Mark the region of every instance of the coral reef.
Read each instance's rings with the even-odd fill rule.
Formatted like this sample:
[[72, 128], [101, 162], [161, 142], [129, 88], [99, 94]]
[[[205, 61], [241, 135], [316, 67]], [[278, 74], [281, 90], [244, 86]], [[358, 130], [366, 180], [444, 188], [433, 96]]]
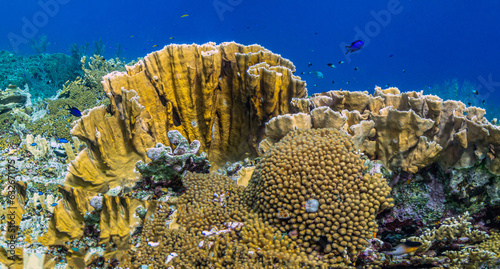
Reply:
[[355, 261], [358, 253], [365, 248], [367, 241], [378, 230], [374, 221], [376, 214], [392, 206], [392, 198], [387, 198], [390, 192], [390, 188], [380, 174], [364, 174], [366, 169], [360, 156], [355, 150], [350, 136], [338, 130], [325, 128], [292, 131], [265, 154], [258, 165], [247, 188], [247, 204], [255, 209], [267, 223], [278, 228], [284, 233], [294, 233], [293, 240], [306, 248], [307, 253], [324, 253], [323, 260], [334, 263], [338, 260]]
[[[119, 59], [105, 60], [102, 56], [81, 57], [77, 47], [70, 65], [77, 65], [83, 76], [66, 82], [55, 96], [31, 103], [28, 86], [22, 91], [13, 85], [6, 90], [24, 96], [0, 113], [0, 184], [0, 263], [11, 268], [33, 267], [56, 268], [285, 268], [473, 267], [498, 266], [500, 192], [499, 127], [487, 121], [484, 110], [419, 92], [402, 93], [396, 88], [376, 89], [373, 95], [363, 92], [331, 91], [306, 98], [305, 82], [293, 75], [295, 68], [291, 62], [257, 45], [245, 46], [232, 42], [219, 44], [169, 45], [126, 67]], [[388, 249], [402, 241], [418, 241], [422, 246], [396, 258]], [[82, 110], [82, 117], [75, 117], [66, 111], [67, 106]], [[41, 54], [36, 57], [43, 66], [50, 55]], [[13, 236], [16, 242], [11, 247], [6, 239]]]
[[14, 85], [9, 85], [4, 91], [0, 90], [0, 114], [2, 114], [12, 110], [15, 108], [23, 107], [28, 101], [30, 97], [29, 93], [21, 90], [21, 89]]
[[90, 110], [87, 116], [83, 116], [72, 130], [72, 134], [89, 145], [89, 149], [82, 152], [70, 166], [67, 184], [74, 187], [83, 186], [90, 190], [104, 192], [119, 185], [129, 185], [137, 181], [137, 174], [133, 171], [138, 160], [146, 161], [146, 151], [157, 143], [169, 145], [167, 134], [169, 130], [177, 130], [190, 141], [200, 140], [200, 149], [206, 152], [214, 169], [228, 161], [248, 154], [255, 156], [258, 143], [264, 135], [264, 122], [277, 115], [289, 112], [291, 98], [306, 96], [305, 83], [291, 74], [296, 70], [291, 62], [256, 45], [244, 46], [234, 43], [225, 43], [218, 45], [209, 43], [202, 45], [171, 45], [149, 55], [135, 65], [127, 68], [127, 73], [112, 72], [104, 77], [104, 89], [112, 102], [108, 108], [102, 106]]
[[[168, 136], [172, 144], [176, 146], [174, 151], [171, 147], [166, 147], [159, 143], [155, 147], [148, 150], [147, 155], [152, 161], [148, 163], [140, 161], [136, 164], [137, 168], [141, 175], [141, 180], [136, 183], [133, 189], [147, 195], [149, 191], [153, 191], [152, 195], [154, 199], [160, 198], [166, 193], [169, 188], [175, 191], [179, 191], [185, 189], [182, 183], [182, 179], [186, 171], [202, 173], [208, 173], [209, 165], [204, 152], [197, 156], [200, 145], [197, 139], [190, 144], [177, 130], [168, 131]], [[142, 200], [143, 197], [136, 197]]]
[[492, 268], [499, 265], [498, 256], [498, 250], [499, 238], [498, 233], [493, 232], [490, 236], [476, 225], [472, 226], [470, 214], [466, 213], [457, 217], [451, 217], [443, 220], [438, 227], [425, 230], [422, 235], [410, 237], [401, 241], [407, 241], [420, 242], [423, 244], [415, 250], [416, 255], [408, 257], [406, 255], [398, 259], [384, 259], [383, 264], [387, 266], [407, 266], [426, 267], [430, 266], [452, 268], [481, 268], [486, 265]]
[[[363, 92], [332, 91], [324, 93], [314, 94], [310, 99], [294, 99], [292, 111], [298, 114], [305, 113], [311, 116], [311, 128], [339, 127], [355, 137], [356, 145], [372, 159], [381, 160], [386, 167], [392, 170], [401, 170], [414, 173], [435, 161], [446, 167], [465, 168], [483, 162], [490, 173], [500, 175], [500, 159], [496, 157], [500, 149], [500, 128], [492, 124], [485, 118], [485, 110], [475, 107], [467, 107], [459, 101], [443, 101], [438, 96], [424, 95], [420, 92], [406, 92], [402, 93], [396, 88], [390, 88], [383, 90], [377, 86], [374, 95]], [[277, 130], [271, 127], [271, 120], [265, 134], [270, 137], [261, 142], [261, 151], [265, 152], [271, 142], [285, 136], [288, 130]]]
[[9, 84], [16, 85], [20, 87], [27, 85], [31, 90], [30, 92], [34, 99], [39, 99], [47, 98], [54, 95], [59, 88], [67, 81], [72, 81], [82, 74], [79, 64], [79, 60], [67, 55], [61, 53], [49, 54], [44, 53], [36, 55], [18, 55], [2, 50], [0, 53], [0, 89], [6, 88]]

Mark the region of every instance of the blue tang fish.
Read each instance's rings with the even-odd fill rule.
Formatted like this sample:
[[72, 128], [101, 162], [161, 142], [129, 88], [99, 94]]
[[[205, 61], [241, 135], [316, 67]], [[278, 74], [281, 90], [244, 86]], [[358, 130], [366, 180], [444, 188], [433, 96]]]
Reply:
[[55, 207], [57, 204], [58, 203], [54, 203], [50, 205], [53, 207]]
[[68, 143], [68, 140], [63, 138], [59, 138], [57, 139], [59, 143]]
[[350, 46], [346, 46], [346, 48], [348, 48], [347, 52], [344, 54], [351, 52], [351, 53], [359, 50], [363, 47], [364, 43], [364, 42], [360, 40], [355, 40], [357, 41], [352, 42]]
[[38, 191], [38, 195], [43, 195], [43, 192], [42, 191]]
[[32, 143], [31, 146], [36, 146], [38, 144], [36, 143]]
[[70, 114], [76, 117], [80, 117], [81, 115], [81, 113], [79, 109], [75, 107], [69, 107], [69, 105], [67, 105], [67, 108], [64, 108], [70, 112]]

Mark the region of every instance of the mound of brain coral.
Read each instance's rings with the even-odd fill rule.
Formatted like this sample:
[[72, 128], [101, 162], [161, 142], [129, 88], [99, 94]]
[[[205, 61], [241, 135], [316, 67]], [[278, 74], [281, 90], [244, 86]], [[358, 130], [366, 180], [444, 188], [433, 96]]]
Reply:
[[353, 257], [367, 245], [367, 239], [372, 238], [377, 226], [374, 220], [377, 213], [392, 206], [392, 198], [386, 198], [390, 192], [390, 188], [380, 174], [363, 174], [366, 169], [360, 155], [355, 149], [350, 136], [341, 131], [333, 129], [309, 129], [301, 131], [298, 130], [291, 132], [267, 152], [258, 165], [246, 190], [247, 204], [255, 210], [264, 219], [265, 223], [278, 228], [283, 233], [288, 235], [308, 252], [325, 254], [324, 259], [332, 259], [332, 263], [339, 258]]

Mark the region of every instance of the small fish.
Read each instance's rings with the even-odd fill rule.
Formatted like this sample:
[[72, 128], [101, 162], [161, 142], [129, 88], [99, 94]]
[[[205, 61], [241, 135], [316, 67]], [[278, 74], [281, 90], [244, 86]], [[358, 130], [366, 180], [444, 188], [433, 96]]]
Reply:
[[182, 18], [190, 16], [187, 14], [185, 14], [180, 17]]
[[393, 57], [395, 55], [391, 54], [390, 53], [389, 57]]
[[349, 84], [350, 82], [351, 81], [347, 81], [346, 84]]
[[135, 36], [133, 35], [129, 36], [132, 38]]
[[70, 114], [76, 117], [81, 117], [81, 113], [79, 109], [75, 107], [70, 107], [69, 105], [65, 105], [68, 107], [64, 109], [68, 110], [70, 113]]
[[485, 100], [482, 100], [482, 104], [484, 105], [485, 104]]
[[328, 63], [327, 66], [332, 68], [336, 68], [334, 64], [330, 63]]
[[50, 205], [53, 207], [55, 207], [57, 204], [58, 203], [54, 203]]
[[324, 78], [323, 73], [319, 71], [313, 71], [309, 72], [309, 74], [313, 74], [317, 76], [317, 77], [321, 79]]
[[42, 191], [38, 191], [38, 195], [43, 195], [43, 192]]
[[412, 252], [414, 252], [417, 248], [421, 246], [422, 244], [421, 242], [411, 241], [407, 241], [400, 244], [396, 247], [394, 248], [390, 251], [384, 252], [385, 254], [390, 255], [399, 255], [406, 254]]
[[404, 73], [407, 71], [404, 69], [401, 71]]
[[174, 39], [174, 37], [170, 37], [169, 39]]
[[318, 87], [318, 85], [317, 84], [313, 84], [314, 87]]
[[358, 69], [358, 67], [355, 67], [354, 70], [357, 71]]
[[68, 123], [71, 122], [71, 119], [68, 119], [67, 121]]
[[154, 44], [156, 45], [151, 46], [153, 47], [157, 47], [159, 45]]
[[73, 251], [78, 252], [79, 250], [79, 248], [75, 247], [72, 248]]
[[343, 64], [345, 62], [343, 61], [339, 61], [338, 64]]
[[69, 141], [67, 139], [61, 138], [59, 138], [57, 139], [59, 143], [68, 143]]
[[313, 33], [316, 35], [318, 35], [318, 33]]
[[310, 61], [308, 64], [308, 67], [311, 67], [312, 65], [312, 63]]
[[475, 90], [472, 90], [472, 92], [474, 95], [478, 95], [479, 93], [477, 89], [473, 89]]
[[33, 143], [31, 144], [29, 145], [31, 146], [37, 146], [37, 143]]
[[389, 87], [390, 85], [391, 84], [386, 84], [385, 87]]
[[468, 102], [468, 106], [471, 106], [471, 102]]
[[52, 83], [51, 82], [53, 81], [49, 80], [47, 82], [48, 85]]
[[334, 84], [334, 80], [332, 80], [332, 84]]
[[364, 43], [364, 42], [360, 40], [357, 40], [353, 42], [352, 41], [351, 45], [345, 47], [348, 48], [347, 52], [344, 54], [351, 52], [351, 53], [359, 50], [363, 47]]
[[301, 75], [306, 74], [306, 72], [302, 72], [299, 74], [303, 74]]

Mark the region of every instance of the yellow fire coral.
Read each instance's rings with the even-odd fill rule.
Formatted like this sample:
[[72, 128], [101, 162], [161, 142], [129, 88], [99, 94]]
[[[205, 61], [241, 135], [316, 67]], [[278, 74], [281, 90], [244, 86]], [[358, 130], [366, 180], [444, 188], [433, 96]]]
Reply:
[[[396, 88], [382, 89], [376, 86], [374, 95], [363, 92], [333, 91], [317, 94], [308, 99], [295, 98], [292, 102], [292, 111], [297, 114], [305, 113], [311, 116], [312, 128], [339, 128], [354, 136], [356, 146], [371, 158], [382, 160], [385, 166], [391, 170], [398, 169], [414, 173], [433, 162], [437, 161], [446, 167], [455, 167], [459, 168], [470, 167], [479, 162], [484, 161], [489, 171], [495, 174], [500, 174], [500, 160], [498, 154], [500, 150], [500, 128], [488, 122], [484, 117], [485, 110], [474, 107], [467, 107], [459, 101], [444, 101], [436, 96], [425, 95], [421, 92], [406, 92], [402, 93]], [[267, 138], [262, 141], [261, 151], [265, 152], [276, 140], [286, 135], [287, 130], [266, 129], [266, 135], [274, 139]]]
[[360, 154], [355, 151], [351, 137], [341, 131], [330, 128], [292, 131], [287, 135], [264, 155], [262, 161], [258, 164], [246, 191], [246, 202], [254, 208], [267, 223], [280, 229], [283, 233], [292, 234], [294, 241], [305, 248], [307, 253], [325, 253], [322, 260], [333, 264], [340, 259], [354, 259], [359, 251], [363, 249], [376, 229], [375, 217], [377, 213], [392, 205], [392, 198], [386, 198], [391, 190], [379, 173], [372, 176], [362, 173], [365, 169]]
[[210, 161], [215, 167], [226, 162], [247, 155], [256, 156], [258, 145], [264, 134], [264, 122], [275, 116], [289, 112], [291, 98], [307, 96], [304, 82], [292, 74], [296, 69], [290, 61], [257, 45], [245, 46], [231, 42], [218, 45], [211, 43], [200, 45], [170, 45], [159, 51], [150, 54], [133, 66], [127, 68], [127, 73], [113, 72], [103, 78], [104, 89], [112, 102], [108, 109], [101, 107], [95, 108], [81, 118], [71, 133], [89, 145], [89, 149], [82, 152], [70, 166], [70, 171], [66, 180], [67, 185], [105, 193], [110, 188], [135, 182], [137, 175], [134, 171], [136, 161], [146, 160], [146, 150], [158, 143], [169, 145], [167, 134], [169, 130], [177, 130], [190, 141], [197, 140], [201, 142], [201, 151], [207, 152]]

